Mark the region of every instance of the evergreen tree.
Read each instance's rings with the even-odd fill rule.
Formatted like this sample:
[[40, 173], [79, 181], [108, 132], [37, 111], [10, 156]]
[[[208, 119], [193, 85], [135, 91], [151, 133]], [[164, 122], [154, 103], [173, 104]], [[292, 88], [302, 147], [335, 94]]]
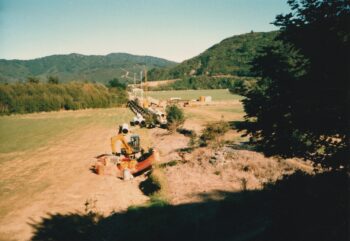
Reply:
[[251, 140], [267, 155], [281, 155], [287, 157], [301, 157], [308, 158], [325, 165], [335, 167], [348, 165], [349, 151], [349, 76], [349, 45], [350, 33], [349, 29], [350, 15], [350, 2], [343, 0], [334, 1], [326, 0], [289, 0], [292, 13], [276, 16], [275, 25], [281, 27], [281, 31], [275, 43], [264, 49], [261, 55], [253, 61], [255, 73], [262, 77], [257, 83], [256, 87], [248, 92], [244, 101], [244, 107], [247, 114], [245, 123], [242, 127], [252, 136]]

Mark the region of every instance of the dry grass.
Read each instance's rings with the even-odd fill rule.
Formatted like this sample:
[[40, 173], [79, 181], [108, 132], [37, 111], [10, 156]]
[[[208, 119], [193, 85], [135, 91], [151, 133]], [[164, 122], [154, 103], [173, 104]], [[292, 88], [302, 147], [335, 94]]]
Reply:
[[293, 159], [281, 160], [274, 158], [266, 158], [261, 154], [253, 151], [243, 150], [236, 150], [226, 147], [214, 148], [198, 148], [191, 153], [187, 153], [184, 158], [187, 161], [183, 164], [174, 166], [168, 166], [164, 169], [168, 180], [169, 189], [168, 193], [171, 203], [176, 204], [201, 201], [200, 194], [218, 191], [238, 192], [241, 191], [261, 189], [268, 183], [273, 183], [284, 175], [293, 174], [296, 170], [300, 170], [311, 173], [313, 169], [312, 165], [301, 160]]
[[[124, 182], [116, 178], [97, 176], [89, 170], [94, 161], [94, 157], [103, 153], [110, 152], [110, 137], [115, 134], [117, 125], [127, 121], [132, 115], [127, 109], [95, 109], [70, 112], [43, 113], [2, 117], [0, 121], [5, 125], [5, 133], [8, 137], [8, 143], [17, 143], [17, 145], [8, 145], [5, 153], [1, 153], [0, 209], [0, 237], [11, 237], [17, 240], [26, 240], [30, 237], [31, 229], [28, 223], [31, 217], [36, 220], [50, 212], [58, 212], [62, 213], [80, 211], [84, 212], [84, 205], [87, 200], [97, 200], [96, 207], [99, 212], [107, 214], [114, 210], [122, 210], [133, 204], [140, 204], [146, 202], [149, 198], [143, 195], [137, 186], [143, 179], [142, 175], [131, 182]], [[146, 147], [152, 145], [146, 129], [136, 129], [137, 133], [141, 134], [142, 140], [142, 145]], [[25, 142], [32, 142], [27, 147]], [[36, 124], [38, 120], [41, 125]]]

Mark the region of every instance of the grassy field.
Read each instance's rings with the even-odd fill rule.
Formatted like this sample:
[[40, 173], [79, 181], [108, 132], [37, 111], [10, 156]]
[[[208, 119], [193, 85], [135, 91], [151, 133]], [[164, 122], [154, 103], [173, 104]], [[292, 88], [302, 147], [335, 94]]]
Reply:
[[[64, 212], [83, 209], [85, 200], [94, 195], [99, 195], [99, 205], [106, 210], [110, 207], [120, 206], [122, 210], [130, 205], [142, 203], [146, 197], [142, 195], [137, 184], [131, 182], [126, 184], [117, 179], [107, 179], [91, 174], [90, 166], [95, 156], [103, 153], [110, 152], [110, 137], [114, 134], [119, 124], [130, 121], [134, 114], [130, 110], [123, 108], [112, 108], [108, 109], [96, 109], [42, 113], [6, 116], [0, 117], [0, 173], [1, 177], [0, 184], [0, 236], [9, 241], [13, 234], [18, 233], [18, 240], [25, 240], [29, 232], [29, 227], [24, 220], [29, 217], [40, 218], [44, 210], [52, 212]], [[244, 113], [238, 96], [232, 95], [226, 90], [200, 90], [198, 91], [182, 91], [152, 92], [164, 97], [179, 96], [183, 98], [197, 98], [202, 95], [211, 95], [214, 100], [224, 100], [224, 103], [213, 103], [213, 105], [193, 107], [185, 107], [185, 113], [191, 123], [198, 127], [208, 121], [221, 120], [223, 115], [228, 121], [241, 119]], [[146, 149], [154, 144], [154, 137], [148, 129], [135, 129], [135, 132], [141, 136], [141, 145]]]
[[93, 110], [69, 111], [58, 112], [40, 113], [21, 115], [17, 115], [0, 117], [0, 153], [7, 153], [17, 151], [24, 151], [41, 147], [58, 138], [66, 136], [78, 129], [85, 128], [88, 126], [117, 126], [118, 123], [129, 122], [132, 116], [131, 112], [125, 109], [95, 109]]
[[195, 107], [188, 107], [184, 108], [186, 118], [190, 120], [195, 122], [202, 123], [210, 121], [217, 121], [221, 120], [228, 121], [242, 121], [245, 114], [241, 103], [237, 101], [229, 104], [221, 105], [210, 105]]
[[[97, 155], [110, 152], [110, 137], [116, 133], [117, 126], [125, 122], [129, 122], [134, 114], [127, 108], [111, 108], [109, 109], [96, 109], [42, 113], [6, 116], [0, 117], [0, 177], [0, 240], [11, 240], [13, 234], [20, 230], [28, 234], [26, 221], [25, 217], [34, 217], [41, 214], [40, 209], [62, 211], [66, 211], [72, 208], [79, 209], [84, 205], [85, 200], [102, 187], [107, 187], [111, 195], [107, 197], [104, 205], [109, 206], [108, 202], [117, 202], [111, 197], [120, 198], [114, 194], [120, 191], [111, 189], [110, 185], [120, 188], [131, 188], [126, 185], [118, 187], [118, 178], [113, 184], [109, 183], [95, 175], [91, 175], [90, 164]], [[134, 131], [142, 136], [141, 146], [150, 146], [150, 140], [147, 129], [137, 129]], [[133, 198], [139, 191], [137, 186], [128, 193]], [[131, 201], [126, 199], [119, 204], [126, 206]], [[16, 224], [11, 227], [11, 223]]]
[[164, 91], [151, 91], [147, 92], [148, 95], [154, 98], [163, 100], [172, 97], [178, 97], [182, 99], [187, 100], [197, 99], [201, 96], [212, 96], [213, 101], [235, 100], [239, 100], [243, 98], [242, 96], [231, 94], [228, 90], [224, 89], [215, 89], [213, 90], [186, 90]]

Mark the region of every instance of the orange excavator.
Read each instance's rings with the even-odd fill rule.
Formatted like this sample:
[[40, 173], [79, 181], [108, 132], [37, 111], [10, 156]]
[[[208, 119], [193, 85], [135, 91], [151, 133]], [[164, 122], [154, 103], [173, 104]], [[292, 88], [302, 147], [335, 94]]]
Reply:
[[97, 161], [94, 167], [96, 173], [100, 175], [115, 175], [121, 177], [125, 180], [131, 179], [133, 176], [151, 168], [153, 163], [159, 160], [159, 155], [157, 151], [153, 149], [149, 149], [146, 153], [140, 146], [140, 139], [139, 135], [129, 133], [129, 129], [127, 124], [123, 124], [123, 125], [119, 127], [119, 131], [117, 135], [112, 137], [111, 140], [112, 155], [108, 154], [104, 154], [97, 157]]

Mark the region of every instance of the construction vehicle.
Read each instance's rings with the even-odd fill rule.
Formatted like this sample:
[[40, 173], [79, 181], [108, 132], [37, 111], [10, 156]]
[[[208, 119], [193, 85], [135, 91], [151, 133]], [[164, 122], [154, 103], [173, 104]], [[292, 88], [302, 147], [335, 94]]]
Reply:
[[123, 124], [123, 125], [119, 127], [119, 131], [117, 135], [111, 138], [112, 155], [108, 154], [104, 154], [97, 157], [97, 161], [94, 166], [94, 170], [97, 174], [102, 175], [111, 175], [121, 177], [125, 180], [129, 179], [133, 175], [141, 173], [151, 168], [153, 163], [159, 160], [159, 155], [157, 151], [153, 149], [150, 149], [146, 152], [141, 148], [140, 143], [140, 139], [139, 135], [133, 134], [129, 135], [128, 130], [127, 124]]

